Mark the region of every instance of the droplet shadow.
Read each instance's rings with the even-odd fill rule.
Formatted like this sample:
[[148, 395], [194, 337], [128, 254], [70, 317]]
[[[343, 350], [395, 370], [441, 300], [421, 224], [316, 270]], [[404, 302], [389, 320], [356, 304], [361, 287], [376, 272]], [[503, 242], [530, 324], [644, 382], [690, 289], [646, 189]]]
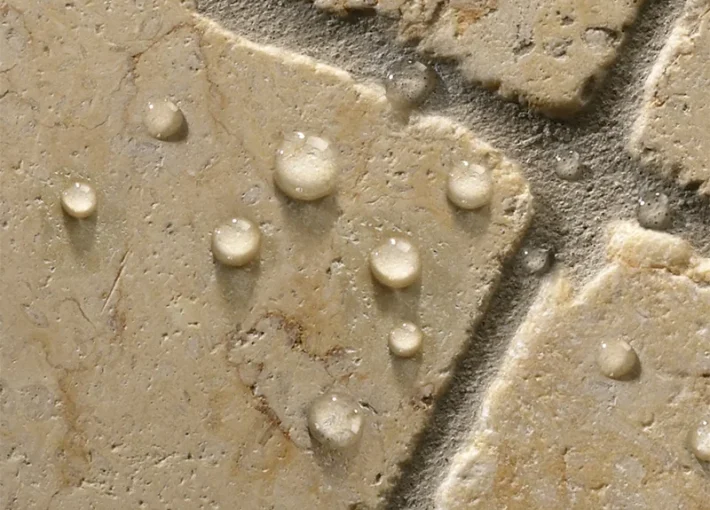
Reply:
[[223, 297], [230, 309], [236, 312], [245, 310], [250, 308], [257, 283], [261, 274], [261, 262], [256, 260], [242, 267], [229, 267], [214, 260], [216, 277]]
[[333, 229], [342, 212], [338, 205], [336, 195], [331, 195], [315, 201], [299, 201], [288, 197], [275, 186], [277, 199], [285, 212], [283, 219], [290, 231], [298, 232], [305, 239], [320, 238], [330, 233]]
[[98, 212], [89, 217], [84, 219], [75, 218], [63, 213], [63, 218], [65, 229], [68, 234], [72, 251], [78, 255], [82, 256], [90, 252], [93, 248], [95, 243], [98, 217]]

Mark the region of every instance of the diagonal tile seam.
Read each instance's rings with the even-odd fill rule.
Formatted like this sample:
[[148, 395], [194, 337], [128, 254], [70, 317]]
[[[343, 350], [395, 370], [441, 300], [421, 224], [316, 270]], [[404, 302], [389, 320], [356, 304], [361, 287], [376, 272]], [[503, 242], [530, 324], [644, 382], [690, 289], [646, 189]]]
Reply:
[[[452, 63], [436, 62], [436, 67], [447, 87], [437, 90], [424, 109], [455, 117], [523, 164], [542, 208], [550, 211], [537, 217], [527, 238], [530, 245], [553, 244], [566, 265], [571, 266], [577, 278], [585, 278], [599, 266], [603, 257], [600, 247], [601, 226], [610, 220], [632, 216], [636, 195], [645, 189], [666, 192], [682, 213], [670, 231], [690, 240], [702, 252], [710, 251], [707, 202], [690, 192], [653, 176], [628, 157], [624, 147], [639, 101], [643, 82], [684, 2], [658, 0], [647, 2], [630, 32], [619, 58], [594, 101], [586, 111], [570, 122], [552, 121], [503, 100], [488, 91], [463, 85]], [[501, 283], [468, 348], [457, 365], [450, 387], [439, 403], [398, 485], [390, 497], [389, 508], [427, 508], [440, 471], [475, 411], [483, 389], [495, 373], [508, 342], [536, 293], [537, 282], [522, 271], [519, 258], [506, 269]], [[308, 0], [293, 2], [267, 0], [256, 5], [246, 1], [202, 0], [199, 11], [256, 40], [285, 46], [341, 66], [357, 76], [378, 79], [386, 63], [414, 54], [391, 43], [382, 33], [393, 29], [390, 22], [359, 16], [343, 22], [316, 11]], [[578, 183], [555, 183], [551, 174], [554, 153], [564, 147], [577, 150], [595, 177]], [[311, 27], [326, 28], [313, 36]]]

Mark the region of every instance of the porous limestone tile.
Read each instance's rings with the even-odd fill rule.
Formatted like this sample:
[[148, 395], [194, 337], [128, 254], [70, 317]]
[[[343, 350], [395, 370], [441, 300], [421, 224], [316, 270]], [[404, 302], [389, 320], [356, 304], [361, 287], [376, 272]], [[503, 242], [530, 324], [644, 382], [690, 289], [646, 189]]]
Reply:
[[[382, 89], [359, 85], [345, 72], [278, 49], [253, 44], [186, 10], [176, 1], [121, 2], [6, 0], [1, 2], [0, 78], [0, 507], [21, 509], [230, 508], [368, 508], [377, 506], [393, 482], [468, 336], [467, 329], [479, 319], [499, 278], [502, 261], [515, 249], [531, 217], [531, 197], [517, 165], [446, 118], [419, 117], [404, 125], [391, 110]], [[336, 192], [317, 202], [297, 203], [274, 189], [274, 171], [278, 148], [295, 130], [316, 135], [330, 142], [337, 168]], [[308, 432], [306, 416], [311, 401], [331, 389], [350, 396], [364, 420], [362, 436], [355, 450], [337, 454], [317, 445]], [[419, 282], [404, 290], [391, 291], [374, 282], [367, 263], [370, 251], [392, 233], [409, 238], [420, 249], [423, 271]], [[237, 215], [257, 223], [262, 236], [259, 260], [243, 268], [227, 268], [212, 260], [212, 229]], [[471, 213], [457, 210], [446, 199], [448, 170], [464, 159], [490, 169], [494, 191], [489, 205]], [[179, 138], [162, 142], [150, 136], [143, 119], [149, 102], [168, 97], [181, 109], [188, 125]], [[388, 352], [388, 331], [406, 320], [418, 324], [424, 332], [423, 353], [411, 360], [394, 359]], [[79, 221], [62, 213], [61, 192], [74, 180], [87, 181], [98, 193], [95, 215]]]
[[315, 6], [341, 13], [354, 9], [373, 8], [384, 14], [399, 17], [399, 36], [404, 41], [418, 40], [420, 52], [454, 60], [460, 64], [461, 71], [468, 80], [496, 90], [504, 97], [518, 100], [551, 116], [570, 116], [585, 106], [615, 60], [628, 28], [634, 21], [643, 0], [532, 0], [523, 2], [516, 0], [398, 0], [384, 1], [316, 0]]
[[[561, 274], [551, 275], [513, 340], [500, 372], [489, 389], [471, 434], [456, 454], [436, 497], [438, 509], [606, 509], [706, 509], [710, 491], [706, 462], [699, 461], [690, 449], [688, 438], [700, 423], [710, 417], [710, 331], [707, 320], [710, 309], [710, 260], [697, 257], [687, 242], [667, 234], [644, 230], [632, 223], [616, 223], [610, 228], [607, 265], [575, 295], [569, 282]], [[609, 357], [600, 356], [602, 345], [612, 346], [625, 341], [636, 353], [637, 361], [630, 357], [626, 373], [618, 372], [615, 380], [602, 374], [609, 366]]]
[[700, 193], [710, 195], [710, 107], [707, 98], [707, 91], [710, 87], [710, 0], [688, 0], [683, 14], [677, 22], [646, 83], [642, 107], [633, 128], [630, 145], [631, 151], [640, 159], [667, 176], [675, 176], [682, 185], [694, 183], [700, 184]]

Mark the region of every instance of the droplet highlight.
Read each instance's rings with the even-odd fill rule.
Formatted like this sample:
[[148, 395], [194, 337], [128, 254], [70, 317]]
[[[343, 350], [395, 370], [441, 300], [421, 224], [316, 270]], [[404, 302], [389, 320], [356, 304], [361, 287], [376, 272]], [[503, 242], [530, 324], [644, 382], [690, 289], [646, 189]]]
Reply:
[[583, 176], [584, 168], [578, 152], [570, 150], [558, 152], [555, 156], [555, 172], [558, 177], [564, 180], [571, 181], [575, 181], [580, 180]]
[[148, 102], [147, 109], [144, 118], [144, 124], [149, 134], [153, 137], [160, 140], [166, 140], [176, 136], [183, 130], [185, 120], [182, 112], [176, 104], [168, 99]]
[[406, 59], [398, 62], [389, 67], [386, 74], [385, 85], [386, 97], [395, 108], [402, 109], [410, 109], [422, 104], [435, 88], [437, 80], [437, 73], [429, 66], [417, 61]]
[[275, 171], [275, 183], [282, 192], [291, 198], [304, 201], [313, 201], [324, 197], [334, 192], [337, 179], [337, 168], [335, 154], [329, 142], [321, 137], [307, 135], [301, 132], [296, 132], [286, 137], [277, 152]]
[[697, 427], [692, 430], [689, 435], [689, 446], [693, 454], [700, 460], [706, 462], [710, 462], [710, 423], [706, 420], [702, 420]]
[[309, 432], [316, 441], [327, 448], [335, 450], [344, 450], [352, 447], [358, 443], [362, 435], [364, 423], [364, 416], [357, 402], [346, 395], [335, 392], [331, 392], [320, 396], [313, 401], [308, 410], [307, 417]]
[[638, 356], [632, 346], [623, 340], [602, 341], [597, 360], [601, 373], [607, 377], [614, 379], [623, 379], [629, 377], [636, 368], [639, 362]]
[[481, 165], [476, 164], [472, 164], [467, 161], [461, 161], [453, 168], [449, 174], [447, 184], [447, 194], [448, 198], [453, 204], [462, 209], [469, 210], [473, 210], [478, 209], [488, 204], [491, 200], [493, 192], [493, 182], [489, 171]]
[[408, 240], [401, 238], [394, 237], [388, 239], [372, 251], [370, 257], [370, 265], [372, 274], [381, 284], [394, 289], [401, 289], [411, 285], [421, 277], [421, 261], [418, 249]]
[[61, 195], [61, 205], [66, 214], [77, 219], [84, 219], [94, 214], [97, 207], [97, 196], [95, 190], [90, 184], [81, 182], [74, 182], [64, 189]]
[[391, 330], [389, 337], [389, 346], [390, 350], [395, 356], [403, 358], [410, 358], [415, 356], [421, 352], [423, 340], [423, 334], [420, 328], [414, 324], [409, 322], [405, 322]]
[[670, 226], [671, 218], [668, 196], [662, 193], [655, 192], [651, 192], [643, 195], [639, 200], [637, 211], [637, 218], [640, 225], [645, 228], [657, 230], [665, 230]]
[[219, 226], [214, 230], [212, 238], [212, 251], [216, 260], [223, 264], [235, 267], [243, 266], [254, 260], [260, 251], [261, 235], [258, 226], [251, 221], [243, 218], [235, 218], [228, 222]]

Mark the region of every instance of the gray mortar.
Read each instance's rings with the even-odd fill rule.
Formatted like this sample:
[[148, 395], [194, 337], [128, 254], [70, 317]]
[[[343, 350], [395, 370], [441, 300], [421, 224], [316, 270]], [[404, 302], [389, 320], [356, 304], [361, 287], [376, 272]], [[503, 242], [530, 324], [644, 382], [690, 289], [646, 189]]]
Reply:
[[[668, 194], [674, 217], [670, 232], [689, 240], [701, 254], [710, 254], [710, 235], [707, 200], [642, 168], [626, 153], [625, 145], [640, 102], [644, 82], [683, 5], [683, 0], [648, 0], [635, 24], [629, 29], [627, 41], [620, 51], [620, 56], [586, 111], [567, 121], [550, 120], [515, 103], [505, 101], [492, 92], [463, 82], [453, 62], [432, 61], [443, 81], [421, 109], [425, 113], [450, 116], [465, 125], [482, 138], [520, 162], [536, 200], [536, 215], [523, 247], [554, 247], [558, 261], [579, 284], [595, 273], [603, 262], [603, 226], [611, 220], [634, 218], [639, 196], [651, 190]], [[453, 372], [451, 384], [437, 403], [429, 423], [388, 500], [387, 509], [432, 509], [432, 498], [454, 450], [468, 432], [486, 386], [494, 374], [512, 336], [529, 307], [539, 285], [539, 277], [528, 274], [519, 254], [505, 266], [503, 278], [480, 325], [471, 325], [475, 333]], [[361, 80], [383, 82], [386, 69], [401, 58], [418, 58], [414, 50], [395, 43], [396, 23], [381, 16], [362, 14], [341, 18], [320, 12], [307, 0], [199, 0], [199, 11], [253, 41], [287, 48], [345, 69]], [[577, 182], [564, 181], [554, 174], [555, 153], [561, 149], [576, 150], [587, 168], [584, 178]]]

